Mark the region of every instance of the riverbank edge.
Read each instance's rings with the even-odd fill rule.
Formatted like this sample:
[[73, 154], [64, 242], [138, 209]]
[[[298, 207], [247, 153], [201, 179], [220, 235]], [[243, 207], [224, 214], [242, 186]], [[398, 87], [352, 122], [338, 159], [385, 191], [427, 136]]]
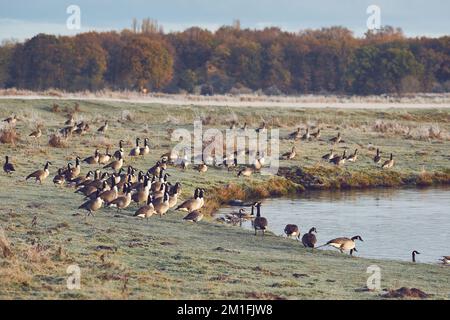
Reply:
[[214, 187], [208, 190], [208, 199], [203, 210], [206, 215], [212, 216], [218, 209], [234, 200], [240, 200], [244, 202], [258, 200], [273, 197], [296, 196], [308, 191], [320, 191], [357, 190], [383, 188], [395, 188], [412, 187], [423, 188], [435, 186], [450, 186], [450, 167], [441, 171], [423, 172], [417, 174], [405, 173], [393, 170], [374, 169], [366, 171], [349, 171], [336, 167], [328, 167], [320, 166], [305, 168], [297, 167], [280, 167], [278, 174], [265, 181], [254, 182], [250, 179], [238, 184], [232, 183], [219, 187]]

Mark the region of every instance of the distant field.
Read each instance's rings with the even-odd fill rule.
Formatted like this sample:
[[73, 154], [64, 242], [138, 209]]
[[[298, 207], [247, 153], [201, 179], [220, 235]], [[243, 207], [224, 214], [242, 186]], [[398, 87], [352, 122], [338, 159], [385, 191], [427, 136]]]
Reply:
[[[446, 104], [434, 104], [424, 109], [406, 105], [401, 108], [383, 109], [309, 108], [237, 107], [185, 105], [114, 101], [0, 98], [0, 119], [16, 114], [19, 119], [17, 126], [18, 140], [14, 145], [0, 143], [0, 155], [10, 155], [18, 170], [10, 177], [0, 173], [0, 224], [14, 256], [5, 259], [0, 253], [0, 298], [36, 299], [41, 298], [87, 299], [108, 298], [156, 299], [233, 298], [259, 299], [288, 298], [376, 299], [380, 293], [364, 290], [367, 277], [366, 268], [374, 263], [382, 269], [382, 288], [395, 289], [405, 286], [419, 288], [439, 299], [449, 299], [448, 268], [434, 265], [350, 258], [334, 252], [311, 252], [302, 248], [297, 242], [269, 235], [263, 240], [242, 229], [219, 224], [209, 217], [195, 225], [182, 222], [183, 213], [173, 212], [162, 218], [152, 217], [148, 223], [130, 217], [136, 209], [135, 204], [120, 214], [113, 209], [104, 209], [85, 220], [77, 208], [84, 200], [73, 189], [53, 186], [51, 180], [59, 167], [64, 166], [78, 155], [83, 158], [93, 154], [94, 148], [116, 150], [120, 139], [125, 140], [126, 154], [133, 145], [136, 137], [149, 138], [152, 151], [148, 157], [127, 163], [145, 171], [176, 143], [170, 140], [170, 130], [178, 128], [192, 129], [193, 120], [202, 119], [205, 128], [227, 129], [232, 121], [255, 128], [265, 121], [270, 127], [279, 128], [281, 138], [298, 128], [322, 129], [322, 137], [317, 141], [295, 141], [299, 155], [293, 160], [279, 162], [283, 169], [301, 168], [310, 173], [318, 175], [331, 186], [339, 179], [367, 174], [371, 177], [415, 177], [431, 184], [448, 182], [450, 173], [450, 110]], [[200, 186], [207, 189], [206, 202], [218, 188], [233, 185], [239, 188], [273, 187], [272, 177], [256, 175], [246, 179], [236, 177], [236, 172], [211, 167], [204, 175], [190, 169], [169, 168], [171, 182], [181, 181], [183, 187], [182, 198], [190, 197], [194, 188]], [[48, 146], [48, 136], [62, 127], [68, 112], [74, 110], [75, 103], [80, 104], [74, 118], [90, 122], [91, 130], [88, 134], [70, 139], [66, 148], [56, 148]], [[337, 168], [320, 160], [330, 149], [329, 139], [339, 131], [345, 141], [334, 149], [340, 153], [347, 147], [349, 153], [358, 148], [361, 156], [356, 163]], [[23, 180], [27, 174], [42, 167], [47, 159], [53, 163], [49, 179], [41, 186]], [[81, 290], [69, 291], [66, 287], [66, 268], [73, 264], [80, 265], [82, 274]], [[378, 146], [385, 160], [393, 152], [397, 163], [391, 171], [384, 172], [371, 161]], [[45, 131], [38, 144], [27, 136], [40, 123]], [[110, 120], [110, 127], [105, 137], [95, 131], [106, 119]], [[288, 151], [295, 142], [283, 138], [280, 144], [281, 153]], [[92, 168], [82, 164], [82, 175]]]

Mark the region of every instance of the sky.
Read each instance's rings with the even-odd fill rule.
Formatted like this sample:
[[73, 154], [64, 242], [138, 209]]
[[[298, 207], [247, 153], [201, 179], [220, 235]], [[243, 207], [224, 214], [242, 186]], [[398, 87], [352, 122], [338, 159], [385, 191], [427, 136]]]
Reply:
[[[270, 26], [277, 26], [285, 30], [295, 32], [303, 29], [336, 26], [344, 26], [353, 31], [356, 36], [362, 36], [367, 30], [366, 22], [370, 15], [366, 13], [368, 5], [378, 5], [380, 9], [381, 25], [389, 25], [402, 28], [407, 36], [428, 36], [435, 37], [450, 34], [450, 1], [446, 0], [295, 0], [134, 0], [4, 0], [0, 0], [0, 40], [11, 39], [24, 40], [40, 33], [67, 35], [93, 30], [102, 31], [130, 28], [133, 17], [140, 19], [148, 17], [156, 20], [163, 26], [165, 31], [181, 31], [191, 26], [199, 26], [213, 31], [223, 25], [230, 25], [236, 19], [240, 19], [242, 28], [260, 29]], [[65, 12], [70, 5], [78, 5], [81, 11], [81, 30], [69, 30], [65, 24], [70, 15]]]

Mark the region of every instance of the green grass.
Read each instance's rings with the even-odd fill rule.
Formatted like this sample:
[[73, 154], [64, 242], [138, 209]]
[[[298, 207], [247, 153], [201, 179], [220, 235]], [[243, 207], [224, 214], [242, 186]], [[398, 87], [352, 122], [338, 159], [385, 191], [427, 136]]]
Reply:
[[[73, 101], [58, 101], [60, 113], [51, 112], [54, 101], [1, 100], [0, 115], [3, 119], [15, 112], [21, 119], [16, 127], [21, 139], [15, 146], [0, 144], [1, 155], [10, 155], [18, 170], [12, 177], [0, 174], [0, 222], [14, 255], [6, 259], [0, 254], [0, 298], [25, 299], [183, 299], [207, 298], [288, 299], [379, 299], [381, 293], [363, 290], [368, 276], [366, 268], [374, 264], [382, 268], [381, 288], [415, 287], [433, 295], [437, 299], [449, 299], [448, 268], [435, 265], [353, 258], [331, 251], [308, 251], [295, 241], [269, 235], [262, 239], [245, 230], [220, 224], [208, 218], [198, 224], [182, 222], [183, 214], [171, 211], [164, 218], [155, 217], [146, 222], [129, 217], [137, 209], [135, 205], [118, 215], [114, 209], [103, 209], [87, 219], [76, 209], [83, 201], [71, 188], [53, 186], [51, 180], [56, 170], [79, 155], [83, 157], [91, 155], [97, 146], [103, 151], [108, 143], [114, 151], [120, 138], [127, 141], [127, 151], [133, 144], [136, 136], [149, 137], [153, 151], [149, 157], [132, 162], [133, 166], [146, 170], [172, 145], [166, 130], [180, 127], [191, 128], [193, 120], [200, 116], [211, 127], [228, 128], [230, 120], [246, 121], [255, 128], [263, 119], [273, 126], [280, 127], [282, 137], [300, 125], [319, 125], [323, 130], [323, 142], [296, 142], [300, 153], [295, 161], [282, 161], [281, 165], [289, 170], [300, 168], [310, 175], [321, 179], [332, 187], [338, 187], [337, 180], [358, 187], [365, 179], [369, 187], [374, 176], [383, 181], [399, 179], [407, 184], [416, 184], [417, 180], [409, 181], [408, 177], [421, 177], [425, 181], [445, 183], [449, 168], [450, 143], [446, 135], [450, 130], [450, 110], [336, 110], [248, 108], [190, 107], [94, 102], [79, 102], [81, 110], [76, 116], [88, 120], [92, 128], [90, 135], [72, 138], [69, 148], [52, 148], [47, 145], [47, 136], [61, 127], [65, 119], [65, 109], [74, 107]], [[184, 198], [188, 197], [196, 186], [204, 186], [208, 191], [209, 211], [232, 196], [253, 197], [301, 192], [302, 187], [285, 179], [256, 175], [247, 179], [240, 179], [228, 171], [211, 168], [203, 176], [191, 169], [184, 172], [177, 168], [170, 168], [171, 181], [182, 181]], [[335, 134], [339, 129], [346, 142], [339, 147], [359, 148], [362, 156], [357, 163], [339, 169], [318, 161], [330, 148], [326, 140]], [[397, 163], [394, 169], [384, 173], [371, 162], [373, 152], [368, 143], [382, 148], [385, 158], [391, 151], [396, 155]], [[26, 175], [42, 166], [46, 160], [52, 160], [51, 177], [41, 186], [23, 180]], [[81, 290], [70, 291], [66, 288], [67, 266], [77, 264], [81, 269]], [[38, 147], [26, 137], [36, 123], [43, 123], [45, 132]], [[382, 133], [374, 129], [375, 121], [394, 121], [397, 127]], [[105, 139], [95, 133], [106, 117], [111, 118], [111, 127]], [[427, 137], [419, 133], [430, 126], [439, 126], [442, 137]], [[289, 150], [293, 142], [281, 140], [281, 152]], [[403, 134], [393, 131], [408, 127], [410, 134]], [[127, 115], [129, 110], [132, 121], [116, 121]], [[308, 184], [291, 177], [295, 183]], [[83, 166], [82, 173], [87, 173], [87, 166]], [[32, 227], [33, 216], [38, 224]]]

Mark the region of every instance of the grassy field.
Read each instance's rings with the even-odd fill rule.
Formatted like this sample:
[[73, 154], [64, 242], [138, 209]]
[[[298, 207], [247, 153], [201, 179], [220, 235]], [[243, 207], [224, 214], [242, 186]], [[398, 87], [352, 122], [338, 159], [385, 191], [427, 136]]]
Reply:
[[[169, 168], [172, 182], [181, 181], [183, 188], [182, 197], [189, 197], [196, 186], [207, 188], [205, 213], [209, 213], [231, 197], [250, 198], [300, 192], [306, 187], [311, 187], [311, 177], [317, 178], [322, 188], [416, 185], [450, 183], [450, 109], [343, 110], [291, 108], [287, 109], [171, 106], [116, 102], [79, 101], [76, 109], [74, 100], [56, 101], [50, 100], [0, 100], [0, 115], [2, 119], [14, 113], [20, 120], [17, 125], [18, 141], [14, 144], [0, 144], [0, 155], [10, 155], [18, 171], [12, 176], [0, 175], [0, 221], [1, 225], [0, 240], [8, 244], [13, 256], [5, 257], [0, 254], [0, 298], [47, 298], [80, 299], [113, 298], [149, 299], [241, 298], [380, 299], [380, 292], [364, 290], [368, 276], [367, 267], [376, 263], [382, 270], [382, 288], [416, 287], [438, 298], [450, 298], [449, 268], [433, 265], [351, 258], [334, 252], [311, 252], [302, 248], [298, 242], [269, 235], [263, 240], [244, 230], [220, 224], [210, 217], [196, 225], [181, 221], [184, 214], [172, 211], [161, 219], [155, 216], [148, 223], [131, 217], [136, 208], [135, 204], [120, 214], [114, 209], [104, 209], [86, 220], [77, 208], [84, 200], [70, 188], [53, 186], [51, 181], [58, 168], [74, 161], [76, 156], [87, 157], [98, 147], [102, 153], [108, 145], [114, 152], [120, 138], [126, 141], [126, 152], [132, 147], [137, 136], [150, 139], [152, 151], [149, 156], [129, 163], [145, 171], [176, 143], [170, 140], [170, 131], [179, 127], [192, 129], [193, 120], [202, 119], [205, 128], [228, 128], [231, 121], [246, 122], [252, 127], [257, 127], [265, 120], [269, 126], [279, 128], [281, 138], [298, 128], [314, 127], [322, 129], [322, 140], [307, 142], [295, 142], [299, 154], [295, 160], [279, 162], [288, 178], [257, 175], [245, 179], [223, 169], [210, 168], [204, 175], [190, 169]], [[68, 113], [76, 110], [75, 119], [90, 121], [91, 133], [70, 139], [66, 147], [55, 148], [48, 145], [48, 136], [62, 127]], [[330, 148], [328, 139], [340, 131], [345, 142], [338, 145], [336, 151], [360, 149], [360, 159], [355, 163], [336, 168], [319, 160]], [[49, 179], [41, 186], [25, 180], [26, 175], [42, 167], [47, 159], [53, 163]], [[371, 162], [377, 146], [382, 148], [384, 160], [393, 151], [397, 165], [390, 171], [383, 171]], [[67, 266], [77, 264], [81, 269], [81, 289], [71, 291], [66, 288]], [[45, 131], [38, 144], [27, 136], [40, 123]], [[106, 119], [110, 119], [110, 128], [105, 137], [95, 131]], [[291, 149], [293, 141], [281, 139], [280, 149], [282, 153]], [[82, 165], [82, 174], [94, 168]], [[300, 178], [294, 172], [303, 171]]]

